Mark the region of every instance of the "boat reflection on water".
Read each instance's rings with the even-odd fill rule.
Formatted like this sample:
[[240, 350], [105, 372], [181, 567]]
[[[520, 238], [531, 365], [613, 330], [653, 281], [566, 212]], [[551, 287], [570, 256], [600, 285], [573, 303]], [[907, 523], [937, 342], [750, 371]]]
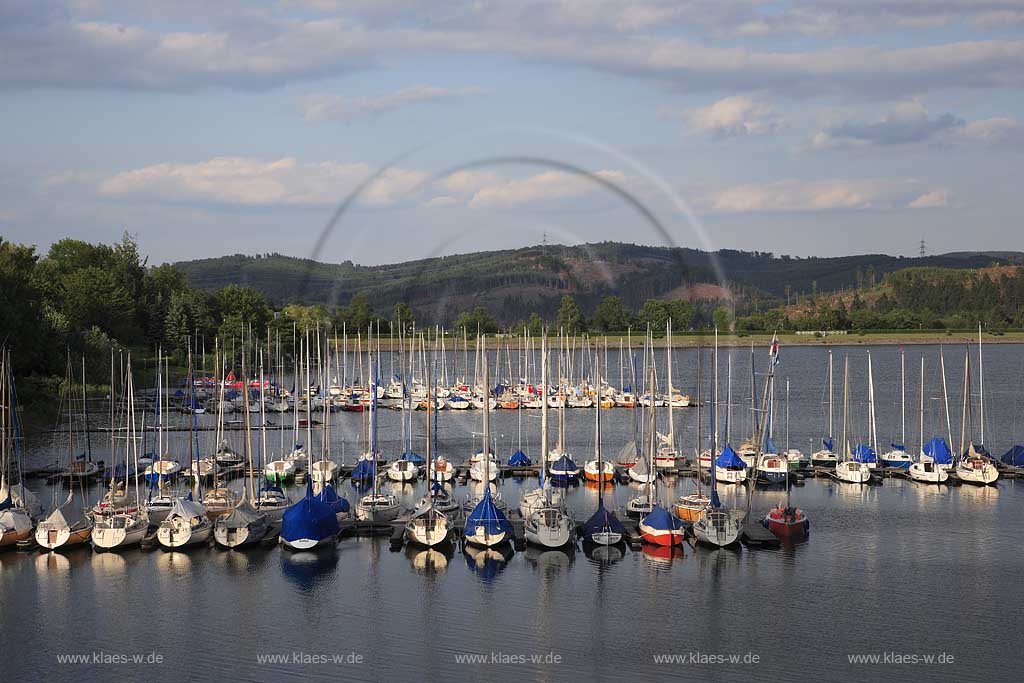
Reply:
[[337, 548], [333, 545], [319, 547], [309, 551], [287, 552], [279, 553], [282, 571], [287, 580], [304, 592], [311, 592], [319, 585], [333, 578], [338, 562], [338, 555]]
[[128, 565], [124, 554], [112, 552], [92, 552], [90, 564], [93, 571], [97, 578], [107, 579], [124, 576], [126, 574]]
[[88, 544], [79, 544], [60, 551], [40, 552], [35, 559], [35, 565], [38, 573], [55, 574], [59, 576], [66, 576], [68, 571], [80, 568], [90, 563], [93, 553]]
[[469, 569], [479, 576], [484, 582], [491, 582], [500, 572], [504, 570], [514, 554], [511, 544], [506, 542], [499, 545], [486, 548], [472, 545], [468, 543], [464, 544], [463, 550]]
[[231, 549], [215, 548], [211, 554], [215, 566], [219, 569], [241, 574], [249, 574], [261, 571], [268, 559], [272, 554], [259, 543]]
[[684, 556], [683, 546], [679, 545], [657, 545], [648, 543], [644, 543], [642, 549], [643, 555], [649, 566], [659, 570], [663, 570], [671, 567], [673, 560], [681, 560]]
[[155, 565], [160, 572], [172, 578], [187, 578], [192, 570], [192, 559], [189, 553], [184, 552], [165, 551], [156, 553], [156, 558]]
[[[997, 501], [999, 494], [999, 487], [994, 485], [982, 486], [967, 484], [956, 487], [956, 491], [954, 495], [958, 495], [965, 504], [971, 506], [979, 506], [984, 507]], [[930, 487], [937, 490], [943, 487]]]
[[620, 561], [625, 557], [626, 550], [625, 543], [620, 543], [612, 545], [603, 545], [588, 543], [583, 543], [583, 550], [585, 555], [591, 563], [597, 566], [609, 566]]
[[37, 573], [41, 576], [45, 575], [49, 579], [66, 577], [71, 569], [71, 563], [69, 559], [65, 554], [56, 552], [40, 552], [35, 559], [35, 566]]
[[569, 569], [574, 562], [576, 550], [574, 546], [570, 545], [555, 549], [539, 548], [528, 544], [523, 552], [524, 557], [530, 564], [546, 573], [558, 573]]
[[454, 544], [446, 543], [430, 548], [423, 548], [407, 543], [403, 552], [410, 561], [413, 568], [417, 573], [430, 574], [440, 574], [446, 571], [450, 560], [454, 557]]

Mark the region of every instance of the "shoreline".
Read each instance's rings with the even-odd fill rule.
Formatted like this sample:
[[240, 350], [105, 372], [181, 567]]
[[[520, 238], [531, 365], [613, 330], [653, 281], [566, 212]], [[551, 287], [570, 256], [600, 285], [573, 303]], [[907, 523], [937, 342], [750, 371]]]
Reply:
[[[868, 332], [824, 335], [787, 333], [777, 335], [781, 347], [802, 346], [866, 346], [962, 345], [978, 343], [978, 332], [952, 332], [930, 331], [920, 333]], [[718, 335], [718, 347], [769, 346], [773, 337], [771, 333], [729, 334]], [[674, 333], [672, 348], [689, 348], [714, 345], [716, 336], [712, 333]], [[488, 334], [489, 351], [499, 348], [524, 349], [523, 337], [497, 334]], [[1014, 331], [996, 335], [988, 333], [982, 333], [982, 344], [1024, 344], [1024, 332]], [[630, 339], [626, 334], [588, 335], [589, 344], [596, 343], [603, 348], [606, 340], [610, 350], [621, 342], [625, 346]], [[381, 351], [397, 350], [400, 341], [383, 335], [379, 340]], [[462, 352], [462, 338], [445, 337], [446, 352]], [[642, 348], [644, 337], [643, 332], [632, 335], [632, 348]], [[663, 337], [653, 339], [654, 348], [667, 348], [667, 340]], [[548, 351], [557, 350], [558, 338], [548, 336]], [[575, 348], [581, 348], [584, 337], [576, 335]], [[538, 338], [531, 336], [531, 347], [539, 348]], [[354, 340], [349, 338], [348, 353], [354, 351]], [[475, 341], [470, 337], [469, 350], [476, 349]], [[432, 347], [433, 341], [427, 341], [428, 348]], [[339, 337], [338, 349], [343, 345]]]

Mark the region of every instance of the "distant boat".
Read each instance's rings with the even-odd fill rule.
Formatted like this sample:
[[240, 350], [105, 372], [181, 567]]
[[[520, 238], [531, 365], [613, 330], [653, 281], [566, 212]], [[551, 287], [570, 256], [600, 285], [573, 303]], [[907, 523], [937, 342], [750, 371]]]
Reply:
[[727, 483], [742, 484], [746, 479], [746, 463], [738, 455], [731, 445], [726, 444], [720, 455], [715, 459], [714, 464], [716, 468], [717, 480]]

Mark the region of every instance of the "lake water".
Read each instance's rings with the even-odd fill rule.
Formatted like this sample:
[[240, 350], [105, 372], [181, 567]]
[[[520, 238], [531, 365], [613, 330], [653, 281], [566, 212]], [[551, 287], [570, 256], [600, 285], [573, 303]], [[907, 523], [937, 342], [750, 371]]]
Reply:
[[[996, 487], [930, 487], [896, 479], [865, 488], [818, 478], [790, 492], [812, 521], [809, 542], [779, 550], [626, 549], [592, 557], [584, 553], [525, 551], [491, 561], [461, 552], [391, 551], [387, 538], [345, 538], [334, 551], [292, 555], [280, 550], [94, 553], [86, 548], [63, 554], [0, 552], [0, 650], [9, 679], [37, 680], [48, 672], [78, 680], [283, 680], [298, 679], [407, 680], [654, 680], [672, 678], [703, 680], [934, 680], [983, 681], [1017, 679], [1023, 657], [1017, 645], [1024, 565], [1019, 540], [1024, 521], [1024, 481], [1001, 480]], [[775, 442], [786, 445], [785, 377], [790, 379], [789, 443], [808, 452], [827, 429], [826, 350], [818, 347], [784, 349], [777, 375]], [[997, 455], [1022, 440], [1024, 348], [991, 344], [985, 351], [985, 425], [987, 446]], [[907, 443], [918, 448], [918, 359], [926, 357], [925, 439], [947, 433], [936, 347], [907, 347]], [[900, 439], [899, 348], [872, 348], [880, 444]], [[835, 348], [836, 399], [841, 397], [843, 356], [850, 356], [849, 434], [856, 441], [867, 434], [865, 347]], [[495, 411], [492, 422], [499, 456], [507, 457], [523, 435], [523, 451], [538, 457], [539, 414]], [[440, 415], [442, 450], [456, 462], [468, 455], [480, 426], [480, 414], [446, 411]], [[749, 432], [750, 351], [734, 350], [733, 443]], [[332, 417], [332, 457], [351, 462], [359, 451], [360, 415], [340, 413]], [[960, 444], [963, 348], [945, 349], [953, 444]], [[568, 410], [566, 443], [580, 463], [593, 453], [593, 411]], [[614, 455], [632, 433], [632, 415], [618, 409], [602, 412], [605, 454]], [[401, 412], [381, 411], [380, 432], [385, 453], [399, 452]], [[580, 518], [588, 517], [597, 504], [597, 491], [580, 486], [569, 491], [568, 504]], [[693, 394], [693, 350], [675, 353], [676, 385]], [[53, 461], [53, 437], [28, 435], [29, 465]], [[161, 662], [60, 664], [59, 655], [144, 657]], [[697, 411], [675, 411], [682, 446], [692, 454]], [[887, 659], [933, 656], [935, 663], [853, 664], [851, 654]], [[751, 507], [762, 512], [785, 497], [785, 491], [755, 490]], [[503, 497], [515, 506], [521, 490], [536, 482], [509, 479], [500, 483]], [[693, 480], [675, 479], [662, 486], [666, 497], [694, 488]], [[423, 482], [397, 490], [409, 506], [423, 493]], [[604, 501], [622, 506], [634, 492], [620, 485]], [[290, 431], [268, 433], [272, 454], [293, 437]], [[745, 492], [725, 488], [724, 502], [746, 504]], [[422, 453], [423, 413], [415, 413], [412, 427]], [[34, 481], [39, 498], [49, 503], [51, 490]], [[726, 352], [722, 352], [719, 384], [725, 392]], [[358, 495], [347, 481], [340, 486], [353, 502]], [[755, 355], [763, 373], [767, 353], [758, 347]], [[979, 411], [974, 405], [975, 439], [980, 438]], [[665, 431], [666, 411], [658, 411], [659, 430]], [[614, 349], [609, 374], [618, 383]], [[201, 449], [212, 449], [211, 437], [202, 434]]]

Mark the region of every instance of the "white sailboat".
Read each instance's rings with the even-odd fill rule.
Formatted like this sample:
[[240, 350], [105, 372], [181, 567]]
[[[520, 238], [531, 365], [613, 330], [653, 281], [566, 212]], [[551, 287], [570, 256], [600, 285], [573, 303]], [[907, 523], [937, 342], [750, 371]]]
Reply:
[[[982, 486], [995, 484], [999, 477], [999, 473], [991, 459], [978, 450], [973, 440], [973, 407], [970, 400], [970, 355], [968, 349], [965, 353], [964, 395], [960, 450], [961, 456], [957, 459], [955, 472], [957, 477], [963, 482]], [[979, 325], [979, 360], [981, 355], [981, 333]], [[984, 437], [982, 432], [982, 442]], [[966, 451], [964, 447], [966, 441]]]
[[[837, 461], [835, 474], [837, 479], [842, 482], [861, 484], [867, 483], [871, 477], [871, 470], [865, 463], [843, 457]], [[844, 363], [843, 408], [843, 419], [841, 447], [840, 451], [844, 456], [850, 453], [849, 442], [847, 436], [848, 406], [848, 380], [849, 360], [846, 356]]]
[[[947, 482], [949, 476], [947, 470], [943, 467], [931, 460], [924, 460], [922, 456], [910, 466], [908, 471], [911, 479], [918, 482], [939, 484]], [[925, 391], [924, 387], [925, 365], [924, 357], [922, 355], [920, 366], [920, 405], [919, 420], [921, 447], [920, 454], [924, 455], [924, 411]]]
[[[399, 500], [392, 494], [378, 490], [378, 476], [372, 476], [372, 490], [370, 494], [361, 498], [356, 505], [356, 516], [358, 520], [376, 523], [388, 523], [397, 518], [400, 512]], [[371, 448], [373, 468], [373, 472], [377, 473], [377, 413], [378, 409], [377, 372], [376, 366], [374, 366], [374, 377], [371, 406]]]
[[[693, 522], [693, 533], [698, 542], [715, 547], [727, 547], [737, 542], [742, 528], [739, 518], [730, 511], [722, 509], [716, 486], [716, 459], [712, 459], [710, 465], [710, 501], [705, 513]], [[712, 379], [709, 404], [710, 414], [711, 453], [715, 452], [717, 448], [717, 379]], [[774, 368], [777, 355], [777, 344], [773, 343], [770, 363], [769, 382], [774, 381]], [[717, 378], [717, 328], [715, 332], [716, 337], [715, 348], [713, 355], [713, 378]]]
[[[267, 516], [254, 508], [250, 500], [256, 497], [254, 479], [255, 474], [250, 422], [246, 419], [245, 428], [245, 445], [247, 464], [242, 499], [232, 511], [216, 520], [213, 531], [214, 539], [218, 546], [231, 549], [253, 544], [262, 540], [269, 528]], [[259, 408], [261, 417], [261, 424], [265, 425], [263, 401], [261, 400]], [[247, 414], [249, 410], [248, 390], [244, 404]], [[260, 387], [264, 386], [261, 362]], [[243, 354], [243, 377], [244, 373], [244, 352]]]
[[[37, 526], [35, 533], [36, 542], [43, 548], [50, 550], [75, 546], [88, 542], [91, 536], [93, 521], [89, 515], [82, 512], [89, 508], [88, 495], [81, 478], [75, 479], [68, 479], [68, 494], [66, 500], [55, 506], [50, 515]], [[70, 390], [71, 384], [71, 367], [69, 358], [64, 397], [68, 410], [68, 454], [69, 464], [75, 461], [77, 449], [74, 436], [73, 413]], [[83, 356], [82, 363], [82, 387], [83, 415], [84, 419], [86, 400], [85, 361]], [[82, 507], [77, 509], [72, 508], [76, 483], [82, 496]], [[88, 422], [83, 419], [83, 428], [88, 439]], [[91, 455], [91, 445], [87, 450]], [[71, 522], [66, 518], [71, 515]]]
[[[539, 487], [522, 498], [520, 502], [520, 510], [525, 519], [524, 531], [527, 542], [545, 548], [560, 548], [570, 543], [574, 536], [574, 522], [563, 504], [561, 493], [555, 494], [545, 473], [548, 466], [547, 419], [547, 405], [542, 407], [541, 462]], [[546, 345], [542, 340], [542, 375], [545, 386], [547, 385], [547, 370]], [[595, 403], [595, 411], [600, 412], [600, 405]], [[597, 445], [597, 454], [599, 459], [600, 453]]]
[[[449, 518], [436, 507], [436, 499], [430, 487], [437, 481], [428, 480], [428, 492], [420, 506], [409, 519], [405, 531], [407, 540], [418, 545], [430, 548], [448, 541], [452, 530]], [[431, 371], [428, 377], [428, 383], [432, 388], [428, 402], [426, 425], [426, 455], [429, 466], [436, 454], [438, 441], [436, 432], [437, 408], [437, 393]]]
[[[133, 384], [131, 366], [131, 357], [130, 352], [127, 357], [127, 370], [125, 376], [127, 400], [125, 410], [126, 420], [125, 473], [133, 472], [135, 494], [134, 501], [130, 501], [127, 495], [127, 480], [125, 484], [125, 494], [122, 498], [112, 497], [111, 504], [94, 523], [91, 538], [92, 546], [98, 550], [109, 550], [120, 549], [139, 544], [145, 536], [149, 526], [149, 517], [141, 505], [139, 493], [138, 459], [135, 423]], [[117, 489], [113, 480], [111, 494]], [[111, 391], [111, 401], [114, 401], [113, 385]]]

